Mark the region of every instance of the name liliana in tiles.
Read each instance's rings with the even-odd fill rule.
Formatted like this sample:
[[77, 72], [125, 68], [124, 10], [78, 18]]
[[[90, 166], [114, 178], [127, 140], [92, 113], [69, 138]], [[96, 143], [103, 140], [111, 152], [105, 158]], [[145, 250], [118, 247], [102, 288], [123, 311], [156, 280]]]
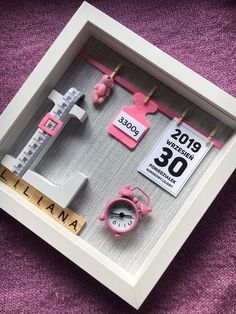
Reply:
[[78, 234], [85, 225], [86, 221], [80, 216], [68, 208], [63, 208], [44, 195], [43, 194], [18, 176], [13, 173], [6, 168], [0, 164], [0, 180], [2, 181], [19, 194], [25, 198], [42, 211], [62, 225], [74, 234]]

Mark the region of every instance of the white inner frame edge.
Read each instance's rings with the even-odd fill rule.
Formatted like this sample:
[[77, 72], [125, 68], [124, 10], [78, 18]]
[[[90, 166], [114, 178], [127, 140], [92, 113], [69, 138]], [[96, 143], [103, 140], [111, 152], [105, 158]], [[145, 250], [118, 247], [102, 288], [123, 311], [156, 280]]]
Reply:
[[[92, 35], [100, 40], [134, 63], [178, 92], [233, 129], [236, 127], [236, 101], [233, 97], [135, 34], [89, 4], [84, 2], [75, 14], [16, 95], [0, 117], [0, 159], [5, 155], [18, 136], [20, 130], [24, 128], [35, 113], [38, 105], [44, 101], [74, 58], [87, 40]], [[78, 236], [73, 235], [40, 211], [13, 191], [2, 182], [0, 182], [0, 207], [67, 257], [134, 307], [138, 309], [205, 212], [236, 166], [236, 136], [235, 132], [220, 151], [212, 164], [203, 176], [169, 225], [158, 242], [134, 276], [131, 275]]]

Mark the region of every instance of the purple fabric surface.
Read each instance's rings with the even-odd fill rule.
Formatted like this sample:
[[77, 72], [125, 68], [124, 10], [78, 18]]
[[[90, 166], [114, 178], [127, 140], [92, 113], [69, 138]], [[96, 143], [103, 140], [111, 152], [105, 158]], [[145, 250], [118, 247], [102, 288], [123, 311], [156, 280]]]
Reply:
[[[135, 313], [136, 311], [106, 288], [5, 213], [0, 209], [0, 313]], [[231, 94], [236, 95], [235, 73], [236, 69], [235, 55], [236, 29], [236, 3], [232, 1], [164, 1], [143, 1], [114, 1], [90, 1], [100, 9]], [[203, 218], [140, 309], [139, 313], [236, 313], [236, 293], [235, 266], [236, 256], [235, 241], [236, 219], [235, 215], [236, 205], [236, 173], [228, 181]], [[0, 1], [0, 70], [0, 112], [4, 109], [82, 2], [80, 1], [10, 1]]]

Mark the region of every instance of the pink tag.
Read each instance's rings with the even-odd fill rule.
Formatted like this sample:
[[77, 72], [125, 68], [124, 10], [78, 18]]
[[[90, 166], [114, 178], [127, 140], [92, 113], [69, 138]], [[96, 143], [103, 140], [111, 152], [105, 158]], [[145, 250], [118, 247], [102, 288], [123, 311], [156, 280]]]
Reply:
[[111, 123], [108, 128], [109, 134], [113, 136], [119, 140], [131, 149], [134, 149], [141, 140], [150, 127], [150, 123], [146, 116], [148, 114], [154, 113], [158, 111], [158, 106], [156, 102], [149, 100], [146, 104], [144, 103], [145, 95], [139, 92], [133, 95], [134, 103], [132, 106], [126, 106], [122, 107], [119, 113]]

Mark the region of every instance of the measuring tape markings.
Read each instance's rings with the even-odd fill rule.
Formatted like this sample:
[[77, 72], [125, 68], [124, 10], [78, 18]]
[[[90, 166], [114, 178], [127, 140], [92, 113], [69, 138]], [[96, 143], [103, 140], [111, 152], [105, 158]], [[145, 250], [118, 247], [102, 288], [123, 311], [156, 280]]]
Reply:
[[42, 120], [39, 125], [39, 127], [25, 146], [21, 152], [16, 158], [15, 161], [11, 167], [8, 167], [9, 170], [18, 176], [22, 177], [49, 141], [51, 137], [57, 134], [63, 123], [67, 119], [69, 112], [75, 104], [81, 97], [83, 94], [76, 89], [72, 87], [63, 97], [63, 103], [56, 103], [52, 109]]
[[0, 164], [0, 180], [16, 191], [19, 194], [30, 201], [33, 204], [39, 208], [45, 213], [51, 217], [69, 230], [74, 234], [78, 234], [85, 225], [86, 223], [85, 219], [78, 215], [68, 208], [63, 208], [44, 195], [39, 191], [19, 177]]

